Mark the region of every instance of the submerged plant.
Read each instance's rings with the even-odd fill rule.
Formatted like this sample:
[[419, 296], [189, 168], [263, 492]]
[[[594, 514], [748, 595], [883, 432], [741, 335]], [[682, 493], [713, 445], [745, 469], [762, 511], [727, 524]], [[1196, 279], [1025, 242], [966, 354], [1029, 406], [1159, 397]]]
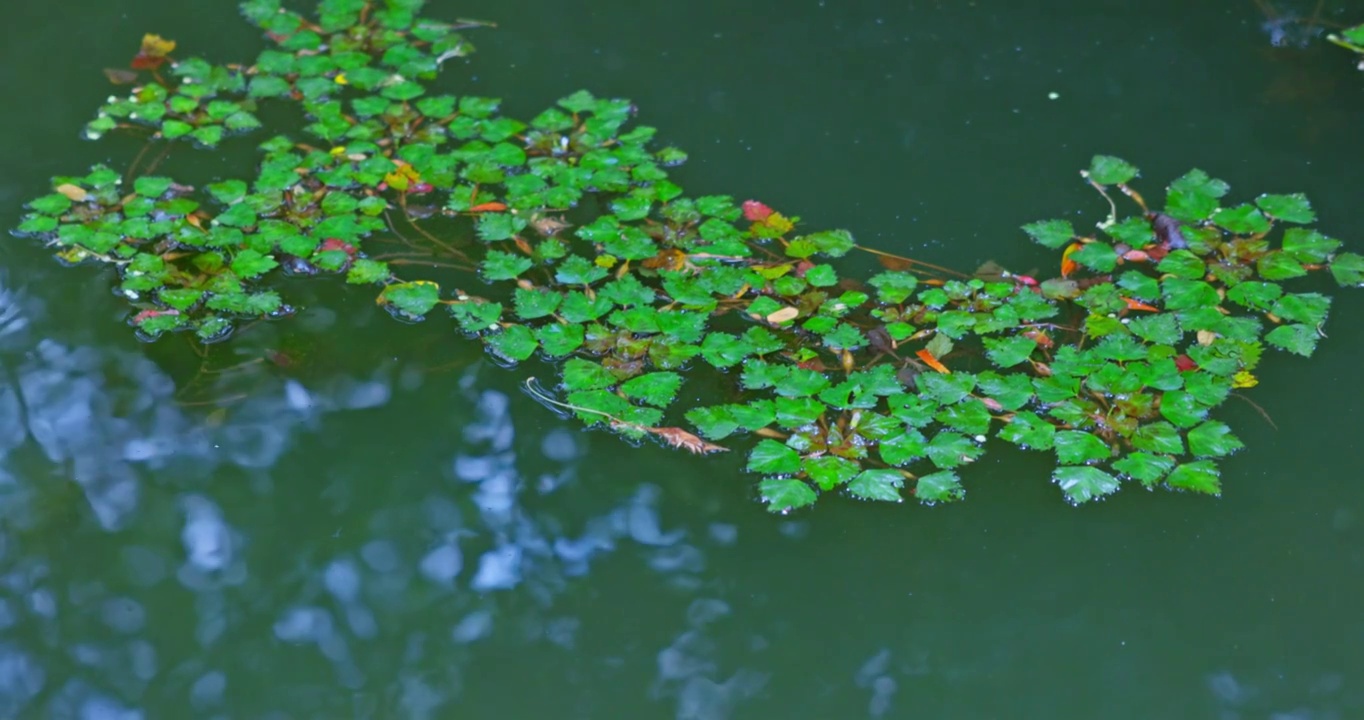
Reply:
[[[1151, 207], [1131, 184], [1139, 171], [1121, 159], [1098, 155], [1082, 176], [1110, 202], [1111, 214], [1090, 234], [1061, 219], [1024, 225], [1031, 240], [1061, 253], [1059, 276], [1042, 281], [990, 267], [970, 276], [859, 246], [848, 230], [803, 231], [798, 217], [725, 195], [689, 196], [667, 174], [688, 156], [678, 148], [653, 146], [654, 127], [629, 126], [633, 104], [578, 91], [526, 121], [503, 116], [497, 98], [432, 94], [427, 85], [444, 62], [474, 50], [461, 31], [487, 24], [420, 19], [420, 0], [322, 0], [315, 21], [280, 7], [278, 0], [248, 0], [241, 9], [276, 44], [247, 66], [170, 57], [174, 44], [151, 35], [143, 41], [129, 95], [108, 101], [85, 131], [92, 139], [117, 129], [149, 133], [150, 142], [215, 146], [228, 136], [260, 130], [258, 106], [299, 107], [303, 140], [280, 134], [263, 141], [257, 175], [195, 188], [149, 172], [125, 186], [121, 173], [99, 165], [86, 175], [54, 178], [54, 192], [32, 201], [18, 232], [53, 246], [62, 262], [112, 265], [140, 337], [189, 332], [204, 342], [221, 340], [245, 322], [288, 315], [295, 309], [273, 284], [280, 276], [331, 273], [377, 289], [376, 302], [404, 321], [444, 315], [504, 365], [539, 357], [559, 368], [553, 388], [526, 380], [533, 397], [586, 423], [698, 453], [725, 451], [720, 442], [752, 434], [746, 461], [770, 510], [787, 512], [836, 490], [870, 500], [900, 501], [905, 490], [925, 504], [963, 498], [960, 469], [982, 456], [988, 437], [1056, 456], [1052, 479], [1072, 503], [1091, 501], [1130, 483], [1215, 494], [1221, 490], [1217, 460], [1243, 447], [1227, 426], [1209, 415], [1237, 389], [1251, 387], [1265, 346], [1307, 357], [1317, 345], [1331, 298], [1285, 285], [1319, 270], [1352, 287], [1364, 281], [1364, 258], [1308, 226], [1317, 219], [1304, 196], [1263, 194], [1248, 202], [1227, 202], [1228, 185], [1196, 169], [1169, 184], [1162, 207]], [[698, 405], [682, 386], [708, 366], [732, 382], [724, 400]], [[836, 259], [859, 250], [875, 254], [887, 269], [863, 281], [840, 274]], [[434, 264], [471, 272], [460, 288], [408, 273]], [[1122, 214], [1113, 198], [1120, 192], [1134, 212]]]

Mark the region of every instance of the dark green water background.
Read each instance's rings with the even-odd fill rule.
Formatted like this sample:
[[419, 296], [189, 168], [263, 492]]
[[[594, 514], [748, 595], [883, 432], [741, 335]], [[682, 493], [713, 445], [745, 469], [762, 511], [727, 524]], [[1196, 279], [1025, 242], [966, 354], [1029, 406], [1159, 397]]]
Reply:
[[[1127, 490], [1105, 502], [1074, 510], [1047, 481], [1051, 460], [996, 446], [965, 474], [969, 501], [952, 507], [872, 506], [834, 497], [796, 518], [770, 517], [756, 501], [740, 455], [702, 459], [580, 431], [517, 391], [524, 372], [491, 366], [444, 321], [402, 326], [375, 309], [368, 296], [300, 282], [307, 312], [212, 349], [218, 367], [287, 346], [304, 360], [286, 371], [262, 363], [195, 380], [199, 359], [178, 339], [147, 346], [134, 340], [107, 274], [61, 268], [23, 239], [5, 240], [0, 259], [0, 718], [165, 718], [1364, 718], [1364, 475], [1359, 458], [1364, 295], [1341, 292], [1315, 359], [1268, 358], [1253, 397], [1278, 428], [1236, 399], [1222, 412], [1249, 447], [1224, 464], [1222, 499]], [[1017, 225], [1049, 216], [1099, 221], [1106, 207], [1075, 175], [1099, 151], [1140, 164], [1148, 197], [1195, 165], [1231, 182], [1235, 196], [1304, 190], [1314, 201], [1325, 231], [1364, 249], [1364, 77], [1338, 48], [1281, 46], [1251, 0], [1009, 2], [471, 0], [433, 3], [432, 15], [493, 18], [502, 29], [475, 35], [480, 55], [446, 70], [449, 90], [506, 97], [509, 112], [526, 117], [577, 87], [636, 100], [642, 120], [694, 158], [676, 176], [689, 191], [759, 198], [818, 227], [848, 226], [863, 243], [966, 269], [991, 258], [1023, 271], [1056, 258], [1026, 242]], [[0, 225], [14, 226], [25, 200], [46, 191], [47, 177], [131, 157], [132, 141], [79, 142], [78, 131], [110, 89], [99, 68], [124, 64], [147, 30], [178, 39], [182, 52], [222, 61], [252, 59], [262, 43], [227, 0], [72, 1], [7, 5], [0, 56]], [[250, 167], [249, 142], [214, 153], [181, 153], [166, 167], [197, 181]], [[1364, 21], [1364, 7], [1333, 5], [1330, 16]]]

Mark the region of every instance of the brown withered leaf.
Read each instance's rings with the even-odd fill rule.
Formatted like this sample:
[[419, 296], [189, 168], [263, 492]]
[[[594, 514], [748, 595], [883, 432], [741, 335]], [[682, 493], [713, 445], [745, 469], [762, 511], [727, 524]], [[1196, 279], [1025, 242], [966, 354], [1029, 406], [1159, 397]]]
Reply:
[[538, 233], [544, 236], [552, 236], [564, 229], [572, 226], [561, 217], [556, 217], [544, 215], [533, 218], [530, 223]]
[[88, 194], [86, 190], [73, 184], [63, 183], [55, 188], [56, 192], [63, 195], [73, 202], [82, 202], [87, 198]]
[[116, 68], [104, 68], [103, 71], [107, 79], [114, 85], [126, 85], [135, 83], [139, 76], [138, 72], [131, 70]]
[[702, 455], [717, 452], [727, 452], [728, 448], [710, 443], [691, 433], [677, 427], [645, 428], [671, 446], [689, 451], [695, 454]]

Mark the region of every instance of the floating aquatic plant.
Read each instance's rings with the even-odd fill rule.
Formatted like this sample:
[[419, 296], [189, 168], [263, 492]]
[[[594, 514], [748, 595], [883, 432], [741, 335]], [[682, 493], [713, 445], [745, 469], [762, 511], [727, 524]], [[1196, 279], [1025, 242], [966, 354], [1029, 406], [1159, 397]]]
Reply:
[[[1160, 206], [1149, 204], [1134, 186], [1138, 168], [1119, 158], [1098, 155], [1081, 176], [1109, 201], [1110, 212], [1093, 233], [1059, 219], [1028, 223], [1023, 234], [1060, 255], [1057, 277], [1040, 280], [991, 266], [969, 275], [860, 246], [848, 230], [806, 231], [798, 217], [726, 195], [689, 196], [668, 174], [687, 154], [654, 143], [656, 129], [632, 124], [632, 103], [576, 91], [524, 122], [501, 114], [498, 98], [433, 94], [428, 85], [444, 62], [473, 52], [462, 32], [488, 23], [422, 20], [419, 0], [323, 0], [311, 20], [267, 0], [249, 0], [242, 12], [276, 44], [247, 66], [174, 58], [174, 42], [148, 35], [130, 70], [109, 75], [133, 85], [127, 96], [109, 99], [85, 131], [92, 139], [114, 131], [144, 132], [153, 145], [181, 141], [211, 148], [228, 136], [262, 131], [257, 109], [273, 104], [301, 107], [302, 137], [268, 136], [256, 175], [195, 188], [147, 171], [125, 186], [122, 174], [100, 165], [86, 175], [54, 178], [52, 193], [33, 200], [18, 232], [50, 245], [64, 263], [111, 265], [141, 338], [191, 332], [204, 342], [222, 340], [245, 322], [289, 315], [285, 276], [330, 273], [375, 289], [377, 304], [407, 322], [443, 315], [505, 365], [540, 357], [560, 373], [551, 388], [527, 379], [533, 397], [590, 425], [702, 454], [746, 446], [747, 464], [769, 509], [785, 512], [837, 492], [868, 500], [946, 502], [964, 497], [960, 470], [982, 456], [989, 437], [1056, 457], [1052, 481], [1076, 504], [1104, 497], [1125, 483], [1217, 494], [1221, 489], [1217, 460], [1243, 447], [1227, 425], [1210, 416], [1234, 391], [1257, 384], [1255, 371], [1266, 348], [1311, 356], [1330, 308], [1329, 296], [1290, 287], [1301, 277], [1325, 271], [1347, 287], [1364, 282], [1364, 258], [1310, 227], [1317, 217], [1301, 194], [1264, 194], [1246, 201], [1228, 200], [1228, 184], [1195, 169], [1169, 183]], [[731, 382], [725, 401], [699, 405], [683, 385], [708, 367]], [[871, 252], [886, 269], [864, 280], [844, 275], [838, 259], [853, 252]], [[460, 289], [411, 272], [433, 264], [463, 270], [468, 278]]]

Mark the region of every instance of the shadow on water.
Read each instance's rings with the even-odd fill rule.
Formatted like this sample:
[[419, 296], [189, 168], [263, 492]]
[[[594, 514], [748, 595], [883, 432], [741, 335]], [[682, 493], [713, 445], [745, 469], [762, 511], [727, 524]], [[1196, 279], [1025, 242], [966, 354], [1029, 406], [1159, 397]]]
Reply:
[[[558, 418], [519, 390], [524, 371], [504, 372], [436, 323], [399, 326], [364, 298], [310, 285], [306, 312], [198, 353], [176, 340], [137, 344], [97, 273], [58, 268], [40, 252], [12, 241], [0, 251], [0, 716], [127, 720], [144, 718], [759, 717], [1350, 718], [1364, 709], [1364, 628], [1357, 611], [1364, 543], [1355, 441], [1360, 409], [1361, 299], [1342, 294], [1318, 358], [1266, 362], [1260, 403], [1281, 429], [1270, 428], [1250, 406], [1230, 406], [1227, 417], [1250, 448], [1225, 464], [1226, 498], [1212, 500], [1128, 491], [1098, 506], [1073, 511], [1046, 481], [1051, 460], [995, 447], [965, 475], [970, 502], [932, 510], [830, 501], [811, 514], [775, 519], [760, 511], [739, 456], [693, 458], [647, 444], [637, 449]], [[1148, 168], [1150, 188], [1195, 164], [1229, 179], [1237, 192], [1306, 190], [1334, 235], [1358, 237], [1357, 136], [1364, 82], [1333, 50], [1299, 45], [1313, 2], [1277, 3], [1271, 18], [1248, 3], [1071, 3], [1064, 23], [1009, 3], [753, 3], [754, 22], [738, 22], [731, 4], [544, 3], [471, 1], [467, 13], [506, 20], [481, 46], [474, 87], [515, 87], [546, 101], [580, 85], [635, 97], [649, 122], [698, 158], [681, 180], [709, 192], [748, 192], [935, 262], [968, 268], [989, 257], [1036, 264], [1014, 228], [1022, 222], [1100, 205], [1086, 190], [1064, 184], [1093, 151], [1118, 152]], [[14, 21], [39, 30], [13, 38], [1, 78], [12, 96], [45, 98], [33, 114], [7, 119], [0, 148], [5, 223], [52, 174], [76, 171], [108, 151], [66, 143], [105, 89], [93, 68], [118, 62], [137, 33], [154, 28], [222, 60], [257, 42], [227, 5], [89, 3], [15, 11]], [[69, 81], [49, 99], [50, 77], [20, 61], [50, 46], [84, 50], [53, 54], [45, 70]], [[676, 30], [642, 37], [637, 27]]]

